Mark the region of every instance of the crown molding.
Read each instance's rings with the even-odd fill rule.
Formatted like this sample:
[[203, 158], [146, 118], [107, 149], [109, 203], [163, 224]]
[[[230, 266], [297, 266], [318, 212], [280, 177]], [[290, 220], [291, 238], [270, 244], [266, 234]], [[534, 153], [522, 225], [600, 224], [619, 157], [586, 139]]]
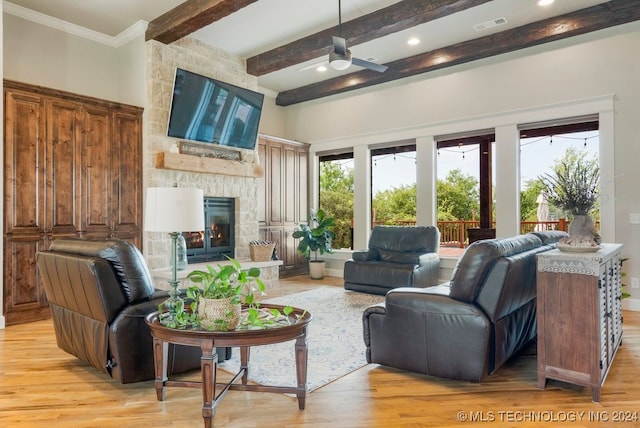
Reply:
[[3, 12], [13, 15], [26, 20], [80, 37], [99, 43], [115, 48], [118, 48], [139, 36], [144, 36], [148, 22], [141, 20], [137, 22], [116, 36], [111, 36], [41, 13], [12, 3], [7, 1], [3, 1]]

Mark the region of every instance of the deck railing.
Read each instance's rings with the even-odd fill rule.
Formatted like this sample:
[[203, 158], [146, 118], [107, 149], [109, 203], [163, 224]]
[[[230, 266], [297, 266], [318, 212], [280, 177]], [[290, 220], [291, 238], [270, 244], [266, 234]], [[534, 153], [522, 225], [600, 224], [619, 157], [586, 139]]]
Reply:
[[[461, 220], [455, 221], [438, 221], [437, 226], [440, 232], [440, 242], [442, 246], [455, 246], [463, 249], [468, 243], [469, 239], [469, 234], [468, 230], [471, 228], [479, 228], [479, 221]], [[533, 231], [554, 230], [568, 231], [568, 223], [564, 218], [557, 221], [547, 221], [543, 222], [531, 221], [524, 221], [520, 223], [520, 234], [528, 233]], [[403, 225], [408, 226], [417, 224], [411, 220], [397, 220], [399, 221], [388, 222], [384, 224], [389, 225]], [[599, 227], [599, 222], [597, 222], [595, 227]], [[496, 227], [494, 222], [493, 227]]]

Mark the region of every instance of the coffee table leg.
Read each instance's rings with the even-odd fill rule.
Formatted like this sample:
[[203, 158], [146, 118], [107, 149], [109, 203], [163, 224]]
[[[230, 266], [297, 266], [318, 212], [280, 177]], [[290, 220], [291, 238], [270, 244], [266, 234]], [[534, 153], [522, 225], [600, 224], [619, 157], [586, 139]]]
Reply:
[[299, 409], [304, 411], [306, 398], [307, 382], [307, 360], [308, 354], [306, 338], [306, 328], [304, 334], [296, 339], [295, 349], [296, 369], [297, 380], [298, 386], [298, 390], [296, 394], [298, 399]]
[[154, 367], [155, 375], [154, 388], [155, 386], [158, 401], [164, 401], [165, 397], [165, 381], [169, 378], [167, 377], [168, 355], [168, 343], [156, 338], [153, 338]]
[[250, 356], [250, 347], [242, 346], [240, 349], [240, 370], [243, 370], [242, 383], [246, 385], [248, 382], [248, 368], [249, 368], [248, 364]]
[[216, 406], [215, 394], [217, 365], [217, 352], [216, 354], [213, 341], [202, 341], [201, 346], [202, 353], [201, 360], [202, 389], [203, 395], [203, 403], [202, 412], [205, 428], [211, 428], [213, 423], [213, 417], [215, 416]]

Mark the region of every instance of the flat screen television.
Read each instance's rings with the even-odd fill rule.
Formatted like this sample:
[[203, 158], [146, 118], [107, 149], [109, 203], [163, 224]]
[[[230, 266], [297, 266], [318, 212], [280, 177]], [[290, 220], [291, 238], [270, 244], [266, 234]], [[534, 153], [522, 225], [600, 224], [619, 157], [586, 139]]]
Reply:
[[168, 126], [168, 136], [183, 139], [245, 149], [255, 149], [264, 95], [256, 92], [181, 69], [177, 68], [174, 81], [173, 93]]

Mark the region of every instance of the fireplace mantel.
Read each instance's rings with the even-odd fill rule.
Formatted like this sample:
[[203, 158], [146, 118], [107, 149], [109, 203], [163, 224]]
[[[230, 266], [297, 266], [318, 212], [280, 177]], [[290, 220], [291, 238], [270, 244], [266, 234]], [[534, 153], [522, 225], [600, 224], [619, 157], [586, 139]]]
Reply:
[[191, 155], [168, 152], [158, 152], [156, 162], [156, 167], [160, 169], [178, 170], [191, 172], [217, 174], [256, 178], [260, 178], [264, 176], [264, 167], [258, 164], [232, 160], [214, 158], [200, 157]]

